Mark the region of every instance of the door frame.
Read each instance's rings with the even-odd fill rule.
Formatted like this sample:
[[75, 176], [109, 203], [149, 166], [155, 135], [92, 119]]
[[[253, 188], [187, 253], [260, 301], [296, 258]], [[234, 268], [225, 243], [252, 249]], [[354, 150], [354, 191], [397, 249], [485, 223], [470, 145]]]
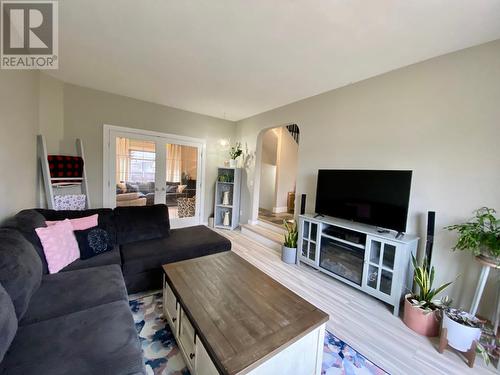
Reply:
[[[198, 147], [200, 151], [198, 152], [200, 170], [199, 174], [201, 178], [197, 179], [197, 188], [199, 192], [199, 199], [197, 199], [198, 217], [195, 217], [199, 224], [204, 224], [205, 204], [205, 189], [206, 167], [206, 140], [204, 139], [160, 132], [142, 129], [103, 124], [103, 207], [112, 208], [116, 207], [116, 189], [111, 188], [116, 184], [110, 182], [115, 180], [110, 175], [111, 167], [110, 163], [115, 161], [110, 161], [111, 132], [127, 133], [132, 136], [136, 135], [145, 137], [156, 140], [159, 138], [161, 139], [173, 141], [177, 144], [195, 147]], [[180, 225], [180, 227], [190, 225], [188, 222], [187, 225]]]

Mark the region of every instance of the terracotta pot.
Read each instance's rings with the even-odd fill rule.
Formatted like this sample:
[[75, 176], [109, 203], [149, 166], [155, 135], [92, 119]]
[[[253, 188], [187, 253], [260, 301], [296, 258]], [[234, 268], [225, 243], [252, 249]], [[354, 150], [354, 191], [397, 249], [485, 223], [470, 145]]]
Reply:
[[440, 318], [436, 311], [434, 311], [427, 313], [422, 309], [418, 307], [413, 306], [408, 300], [409, 294], [405, 296], [404, 307], [404, 315], [403, 320], [406, 325], [411, 329], [416, 332], [422, 335], [429, 337], [433, 337], [438, 336], [439, 332], [440, 322]]

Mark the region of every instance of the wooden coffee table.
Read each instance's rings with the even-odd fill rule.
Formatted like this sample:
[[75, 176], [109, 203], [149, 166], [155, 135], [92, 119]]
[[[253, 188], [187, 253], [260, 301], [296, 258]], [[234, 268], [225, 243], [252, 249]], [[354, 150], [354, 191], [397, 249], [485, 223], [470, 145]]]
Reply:
[[277, 282], [233, 252], [232, 251], [164, 265], [164, 312], [191, 372], [196, 375], [230, 374], [320, 374], [325, 326], [329, 316]]

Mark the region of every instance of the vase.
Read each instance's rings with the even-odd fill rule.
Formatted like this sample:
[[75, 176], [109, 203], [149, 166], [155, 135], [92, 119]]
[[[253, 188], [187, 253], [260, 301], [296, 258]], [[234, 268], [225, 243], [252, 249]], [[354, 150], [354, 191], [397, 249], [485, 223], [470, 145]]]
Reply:
[[282, 248], [282, 261], [288, 264], [295, 264], [296, 262], [296, 258], [297, 250], [298, 249], [294, 248], [287, 247], [283, 245]]
[[229, 213], [227, 210], [225, 213], [224, 211], [223, 221], [223, 225], [226, 226], [230, 226], [230, 218]]
[[411, 329], [416, 332], [422, 335], [429, 337], [434, 337], [438, 335], [439, 331], [440, 322], [439, 317], [436, 310], [429, 312], [425, 311], [421, 307], [413, 306], [409, 300], [410, 294], [406, 294], [404, 301], [404, 315], [403, 320], [406, 325]]
[[235, 159], [230, 159], [229, 162], [229, 166], [232, 168], [236, 168], [237, 166], [237, 160]]
[[230, 205], [229, 192], [230, 191], [227, 191], [223, 192], [223, 197], [222, 204], [225, 205]]

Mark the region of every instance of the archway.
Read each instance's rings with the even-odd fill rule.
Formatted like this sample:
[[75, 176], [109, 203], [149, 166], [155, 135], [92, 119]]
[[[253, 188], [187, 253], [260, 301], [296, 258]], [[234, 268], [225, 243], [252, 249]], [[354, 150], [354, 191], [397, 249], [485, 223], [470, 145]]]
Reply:
[[293, 209], [296, 201], [295, 191], [298, 168], [298, 159], [300, 140], [300, 131], [298, 125], [293, 123], [264, 128], [259, 133], [257, 138], [252, 203], [252, 210], [249, 223], [255, 224], [260, 220], [269, 221], [277, 224], [282, 222], [283, 218], [288, 219], [295, 216]]

